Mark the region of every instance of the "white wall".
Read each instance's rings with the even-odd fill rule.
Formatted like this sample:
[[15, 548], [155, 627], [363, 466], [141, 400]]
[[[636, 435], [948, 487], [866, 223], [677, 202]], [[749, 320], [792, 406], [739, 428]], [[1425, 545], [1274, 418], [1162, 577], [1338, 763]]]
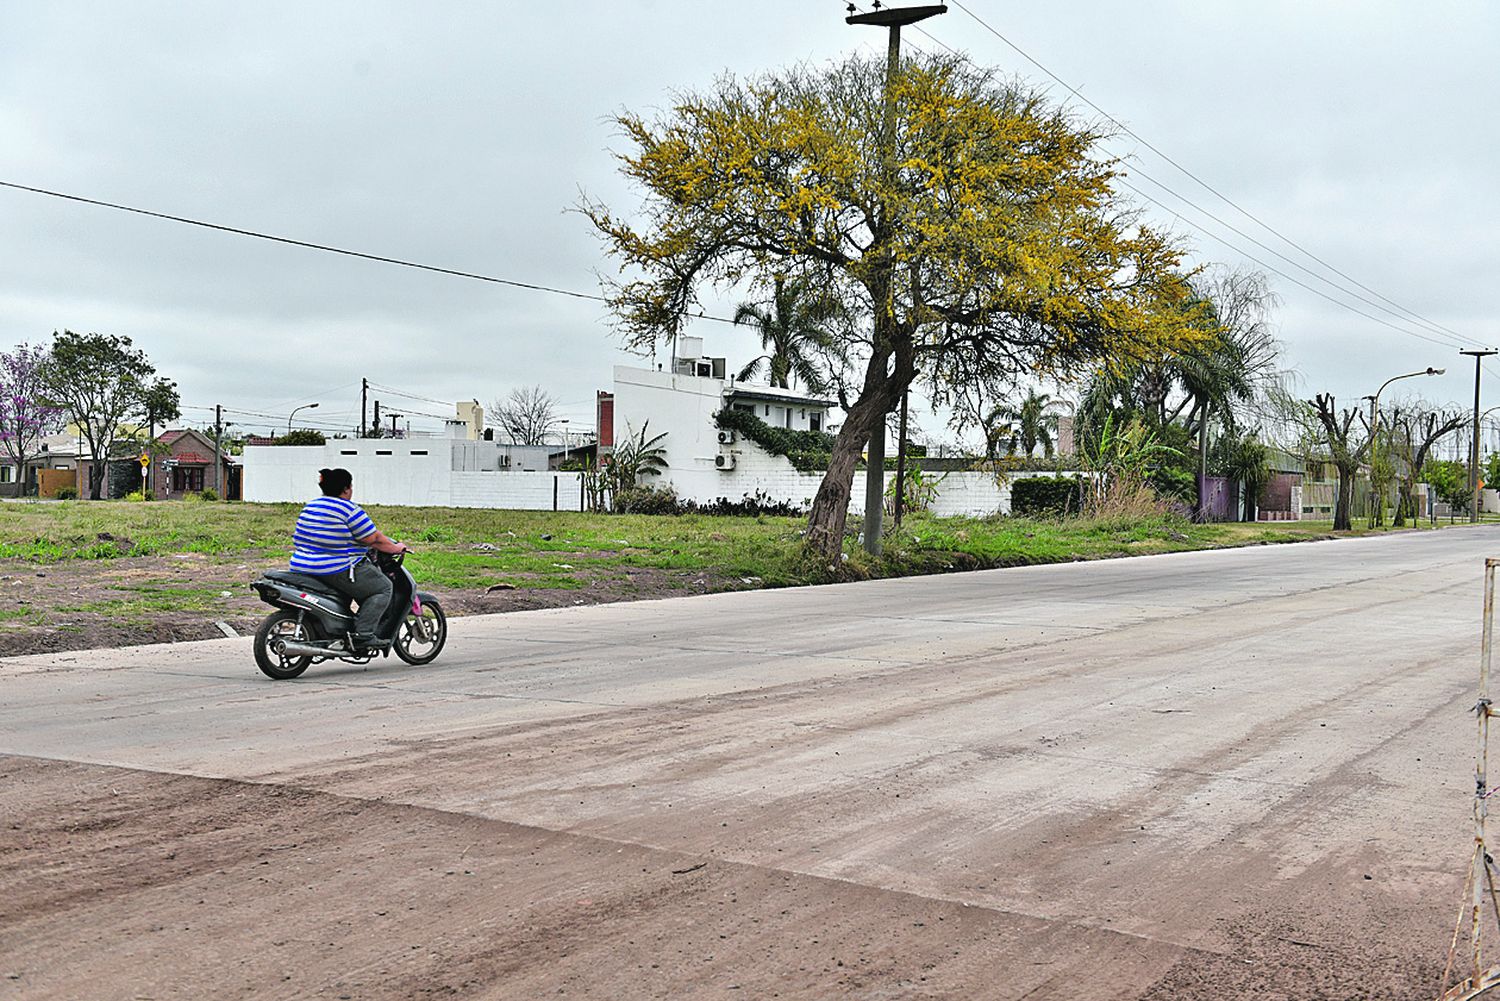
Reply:
[[575, 472], [502, 471], [498, 472], [457, 472], [453, 474], [450, 498], [444, 506], [520, 510], [547, 510], [576, 511], [583, 510], [580, 488], [581, 475]]
[[[345, 467], [355, 476], [355, 500], [371, 504], [553, 510], [555, 493], [557, 510], [580, 511], [579, 474], [497, 468], [499, 454], [507, 448], [480, 441], [420, 439], [343, 439], [306, 447], [252, 446], [244, 450], [244, 499], [261, 502], [304, 502], [317, 494], [317, 470], [322, 467]], [[773, 455], [743, 437], [721, 446], [713, 417], [723, 406], [724, 381], [624, 367], [615, 368], [616, 441], [645, 429], [648, 438], [666, 431], [662, 444], [670, 467], [662, 476], [649, 478], [651, 486], [672, 486], [680, 498], [708, 505], [721, 497], [734, 502], [758, 493], [803, 507], [809, 506], [822, 480], [822, 473], [799, 473], [785, 457]], [[938, 486], [933, 512], [943, 516], [1009, 513], [1011, 484], [1016, 478], [1051, 474], [1021, 473], [999, 486], [987, 472], [963, 471], [924, 474]], [[851, 511], [863, 511], [865, 473], [856, 470], [851, 490]], [[734, 459], [734, 469], [722, 470], [714, 462], [721, 453]], [[886, 471], [887, 485], [895, 473]]]
[[339, 439], [320, 446], [247, 446], [241, 458], [243, 469], [243, 496], [246, 501], [269, 502], [283, 501], [304, 502], [318, 495], [318, 468], [347, 468], [354, 477], [354, 499], [361, 503], [415, 506], [448, 505], [452, 472], [449, 440], [434, 439]]
[[649, 478], [652, 485], [672, 485], [681, 496], [696, 498], [712, 491], [718, 475], [714, 462], [719, 450], [714, 416], [723, 406], [723, 380], [651, 371], [625, 366], [614, 367], [614, 420], [616, 448], [628, 438], [637, 438], [644, 428], [647, 439], [666, 433], [662, 443], [669, 469], [663, 476]]
[[304, 502], [318, 495], [317, 470], [326, 467], [346, 467], [354, 476], [354, 499], [363, 504], [553, 510], [555, 489], [557, 510], [580, 511], [579, 474], [489, 469], [482, 471], [452, 469], [463, 457], [454, 453], [473, 449], [476, 443], [439, 439], [354, 439], [332, 441], [323, 446], [247, 446], [241, 459], [244, 469], [244, 500], [258, 502]]
[[[684, 475], [673, 469], [669, 476], [680, 497], [708, 504], [721, 497], [734, 502], [760, 492], [807, 508], [822, 482], [823, 472], [801, 473], [783, 456], [770, 454], [755, 443], [740, 438], [730, 445], [714, 447], [734, 457], [735, 467], [728, 471], [716, 469], [710, 474]], [[1010, 511], [1011, 484], [1020, 478], [1049, 477], [1054, 473], [1026, 472], [1010, 475], [1003, 484], [997, 484], [993, 476], [983, 471], [960, 470], [944, 473], [931, 471], [923, 475], [938, 486], [932, 512], [941, 516], [983, 516]], [[864, 506], [865, 472], [855, 471], [850, 497], [850, 511], [861, 512]], [[895, 478], [894, 471], [887, 470], [884, 478], [888, 489]]]

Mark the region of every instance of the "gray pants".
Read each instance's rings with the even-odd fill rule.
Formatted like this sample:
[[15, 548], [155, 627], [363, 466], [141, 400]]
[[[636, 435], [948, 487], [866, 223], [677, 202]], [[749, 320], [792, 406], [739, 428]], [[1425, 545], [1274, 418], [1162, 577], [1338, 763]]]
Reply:
[[355, 619], [354, 633], [366, 636], [374, 636], [381, 618], [387, 609], [392, 597], [393, 585], [390, 579], [376, 567], [372, 560], [364, 559], [351, 569], [338, 574], [319, 575], [318, 579], [334, 590], [354, 600], [359, 606]]

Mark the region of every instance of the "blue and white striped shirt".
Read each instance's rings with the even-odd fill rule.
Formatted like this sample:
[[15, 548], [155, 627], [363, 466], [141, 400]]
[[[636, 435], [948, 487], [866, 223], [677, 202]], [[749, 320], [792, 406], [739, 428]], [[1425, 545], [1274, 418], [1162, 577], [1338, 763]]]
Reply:
[[367, 548], [356, 541], [376, 533], [376, 527], [368, 515], [352, 501], [337, 497], [321, 496], [307, 503], [297, 520], [294, 532], [294, 551], [289, 565], [292, 571], [315, 575], [340, 574], [366, 556]]

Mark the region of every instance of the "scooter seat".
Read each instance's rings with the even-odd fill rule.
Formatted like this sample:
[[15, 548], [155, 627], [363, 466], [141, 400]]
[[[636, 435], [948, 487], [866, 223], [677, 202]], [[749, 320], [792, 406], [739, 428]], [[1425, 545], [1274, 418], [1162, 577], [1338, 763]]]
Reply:
[[342, 596], [317, 577], [288, 570], [280, 571], [267, 571], [262, 575], [267, 579], [306, 591], [311, 591], [337, 598]]

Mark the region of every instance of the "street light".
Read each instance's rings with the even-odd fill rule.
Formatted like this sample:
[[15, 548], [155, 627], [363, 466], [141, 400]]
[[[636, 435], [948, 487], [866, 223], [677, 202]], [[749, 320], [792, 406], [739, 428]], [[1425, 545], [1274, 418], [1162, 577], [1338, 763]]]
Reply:
[[564, 441], [564, 465], [569, 461], [569, 442], [568, 429], [569, 419], [563, 418], [559, 422], [563, 425], [562, 430]]
[[302, 409], [311, 409], [319, 407], [319, 403], [315, 402], [313, 403], [299, 406], [293, 409], [288, 419], [287, 428], [287, 433], [289, 436], [292, 432], [292, 423], [296, 413]]
[[1383, 501], [1376, 487], [1376, 466], [1378, 454], [1378, 428], [1380, 395], [1387, 386], [1396, 381], [1409, 378], [1424, 376], [1439, 376], [1445, 374], [1445, 369], [1429, 367], [1424, 370], [1392, 377], [1381, 384], [1371, 399], [1371, 509], [1368, 522], [1370, 528], [1375, 527], [1378, 507], [1380, 524], [1383, 524]]

